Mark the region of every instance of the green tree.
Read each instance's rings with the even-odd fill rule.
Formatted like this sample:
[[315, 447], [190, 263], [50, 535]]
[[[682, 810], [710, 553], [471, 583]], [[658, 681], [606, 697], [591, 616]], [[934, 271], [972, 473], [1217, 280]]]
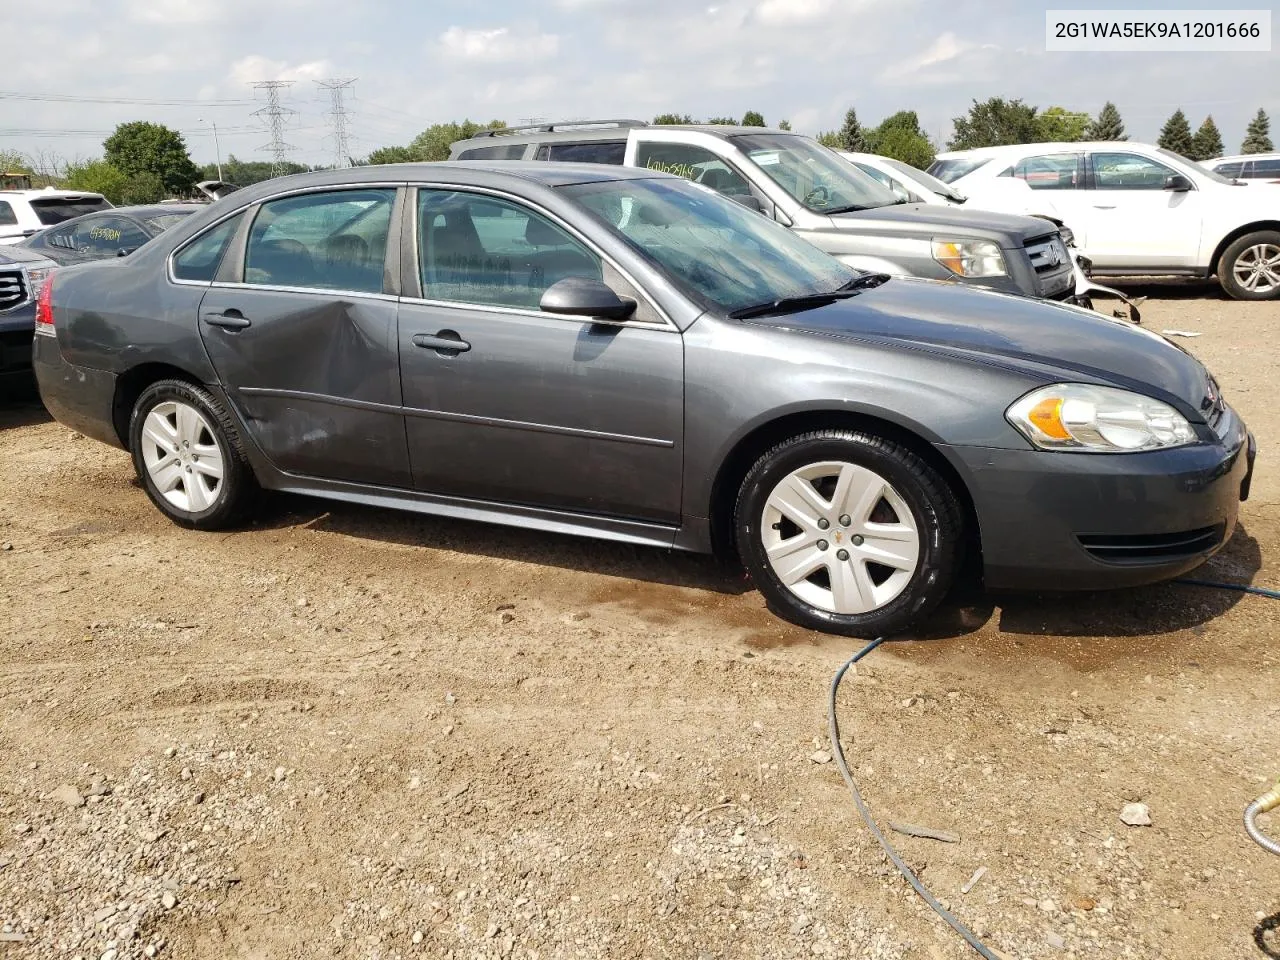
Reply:
[[880, 155], [893, 158], [921, 169], [927, 168], [935, 159], [936, 148], [920, 125], [916, 111], [902, 110], [886, 118], [875, 128], [862, 130], [867, 150]]
[[857, 118], [855, 109], [851, 106], [847, 111], [839, 135], [842, 149], [851, 152], [868, 152], [869, 149], [864, 129], [860, 124]]
[[371, 165], [388, 164], [414, 162], [417, 158], [410, 147], [402, 146], [391, 146], [376, 149], [370, 153], [365, 163]]
[[[243, 161], [231, 154], [222, 165], [222, 175], [225, 180], [242, 187], [273, 178], [273, 163], [266, 161]], [[313, 168], [293, 162], [285, 162], [279, 175], [287, 175], [305, 172]], [[215, 164], [207, 164], [200, 170], [200, 180], [217, 180], [218, 174]]]
[[689, 114], [664, 113], [654, 117], [653, 123], [657, 125], [673, 125], [692, 124], [696, 121]]
[[1114, 103], [1107, 101], [1102, 108], [1098, 115], [1088, 126], [1084, 135], [1084, 139], [1094, 141], [1127, 141], [1127, 137], [1120, 114]]
[[17, 151], [5, 150], [0, 150], [0, 173], [34, 174], [34, 170], [25, 156]]
[[781, 120], [778, 125], [778, 129], [784, 131], [791, 131], [792, 128], [790, 122], [787, 120]]
[[[150, 173], [161, 183], [161, 194], [187, 195], [191, 193], [199, 175], [199, 170], [191, 160], [184, 140], [180, 133], [162, 125], [143, 121], [119, 124], [114, 133], [104, 141], [105, 160], [133, 180]], [[149, 192], [155, 183], [144, 179], [144, 184]]]
[[1068, 111], [1061, 106], [1050, 106], [1036, 117], [1041, 142], [1075, 142], [1085, 139], [1086, 130], [1090, 127], [1090, 119], [1087, 114]]
[[130, 183], [130, 178], [106, 161], [99, 159], [69, 165], [63, 182], [67, 189], [100, 194], [113, 204], [118, 205], [124, 203], [124, 194]]
[[1193, 136], [1184, 113], [1180, 108], [1166, 121], [1161, 131], [1157, 142], [1159, 146], [1185, 157], [1189, 158], [1195, 151]]
[[833, 150], [840, 150], [844, 149], [841, 137], [839, 131], [824, 131], [818, 133], [815, 139], [821, 144]]
[[1002, 98], [994, 97], [980, 103], [975, 99], [967, 116], [954, 118], [954, 134], [949, 143], [950, 149], [958, 150], [989, 146], [1037, 142], [1040, 133], [1037, 122], [1037, 108], [1023, 103], [1020, 99], [1006, 101]]
[[762, 127], [767, 126], [763, 117], [759, 112], [749, 110], [744, 115], [741, 122], [741, 126]]
[[1200, 161], [1216, 158], [1224, 154], [1224, 146], [1220, 132], [1210, 114], [1204, 121], [1193, 137], [1193, 154], [1189, 155], [1189, 159]]
[[1240, 149], [1243, 154], [1250, 154], [1271, 152], [1275, 149], [1269, 135], [1269, 117], [1263, 109], [1260, 107], [1255, 117], [1248, 125], [1245, 138]]
[[410, 143], [408, 148], [413, 154], [416, 161], [436, 161], [448, 159], [451, 145], [460, 140], [468, 139], [485, 130], [506, 129], [506, 122], [499, 120], [493, 120], [486, 124], [480, 124], [466, 119], [460, 123], [453, 122], [436, 124], [423, 131]]
[[143, 171], [127, 179], [121, 194], [121, 203], [126, 204], [149, 204], [156, 203], [164, 199], [169, 192], [166, 188], [164, 181], [156, 174], [149, 171]]
[[711, 125], [723, 125], [734, 126], [738, 125], [738, 121], [732, 117], [712, 117], [707, 120], [707, 123]]

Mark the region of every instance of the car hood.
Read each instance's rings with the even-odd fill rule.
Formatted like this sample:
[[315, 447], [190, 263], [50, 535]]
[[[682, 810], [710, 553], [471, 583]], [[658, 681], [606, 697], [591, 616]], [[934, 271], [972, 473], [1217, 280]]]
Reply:
[[1192, 419], [1203, 423], [1219, 402], [1217, 389], [1203, 365], [1175, 344], [1128, 321], [1115, 320], [1085, 309], [939, 281], [896, 278], [824, 307], [750, 321], [812, 334], [943, 352], [972, 362], [1014, 369], [1042, 382], [1088, 382], [1121, 387], [1170, 403]]
[[1054, 232], [1057, 227], [1043, 219], [972, 208], [968, 206], [947, 206], [919, 203], [915, 204], [897, 204], [866, 210], [833, 215], [829, 218], [837, 229], [862, 229], [868, 221], [880, 221], [890, 224], [918, 227], [921, 232], [938, 233], [940, 227], [958, 236], [964, 236], [966, 231], [1012, 236], [1022, 242]]

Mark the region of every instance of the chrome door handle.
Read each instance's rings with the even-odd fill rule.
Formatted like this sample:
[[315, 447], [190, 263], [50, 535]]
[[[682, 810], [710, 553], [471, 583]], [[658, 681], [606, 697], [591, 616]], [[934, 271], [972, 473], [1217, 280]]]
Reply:
[[221, 313], [211, 312], [203, 314], [202, 319], [207, 325], [236, 330], [243, 329], [251, 326], [251, 321], [235, 309], [229, 309]]
[[415, 346], [426, 349], [431, 349], [444, 356], [456, 356], [471, 349], [471, 345], [460, 337], [454, 330], [441, 330], [436, 335], [422, 334], [414, 335], [410, 340]]

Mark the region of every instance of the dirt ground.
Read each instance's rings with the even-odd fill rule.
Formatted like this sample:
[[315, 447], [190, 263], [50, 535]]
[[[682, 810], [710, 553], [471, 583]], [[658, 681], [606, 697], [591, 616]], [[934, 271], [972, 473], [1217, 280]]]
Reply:
[[[854, 644], [781, 624], [743, 584], [702, 558], [284, 497], [274, 499], [255, 527], [231, 534], [189, 533], [166, 522], [136, 486], [126, 454], [74, 435], [27, 402], [0, 411], [0, 956], [111, 958], [511, 957], [516, 958], [958, 958], [971, 955], [895, 874], [858, 818], [825, 747], [826, 687]], [[1280, 957], [1280, 862], [1246, 840], [1240, 811], [1280, 773], [1279, 604], [1258, 597], [1172, 584], [1118, 593], [1068, 597], [996, 597], [942, 611], [920, 641], [882, 647], [845, 684], [841, 710], [851, 764], [877, 817], [955, 832], [958, 844], [891, 835], [936, 894], [1007, 958], [1247, 958]], [[1280, 415], [1280, 307], [1223, 301], [1212, 289], [1159, 290], [1143, 311], [1147, 327], [1202, 332], [1180, 342], [1207, 361], [1260, 442], [1256, 481], [1233, 542], [1200, 576], [1280, 587]], [[1149, 805], [1151, 826], [1126, 827], [1118, 813], [1130, 801]]]

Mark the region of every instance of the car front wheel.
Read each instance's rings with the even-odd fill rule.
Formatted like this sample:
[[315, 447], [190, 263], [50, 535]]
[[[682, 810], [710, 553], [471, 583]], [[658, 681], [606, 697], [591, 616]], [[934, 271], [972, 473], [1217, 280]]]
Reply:
[[960, 548], [962, 513], [953, 491], [933, 467], [907, 447], [871, 433], [854, 430], [824, 430], [791, 438], [765, 453], [750, 470], [741, 487], [735, 514], [737, 544], [744, 564], [773, 612], [804, 627], [845, 635], [867, 637], [898, 633], [926, 617], [947, 593], [955, 576]]
[[233, 420], [214, 396], [202, 388], [180, 380], [162, 380], [145, 389], [134, 406], [130, 426], [130, 448], [137, 474], [152, 502], [176, 524], [197, 529], [220, 529], [236, 525], [244, 519], [259, 488], [242, 450]]
[[1259, 231], [1239, 238], [1224, 250], [1218, 269], [1219, 279], [1225, 291], [1234, 299], [1247, 300], [1267, 300], [1280, 298], [1280, 231]]

